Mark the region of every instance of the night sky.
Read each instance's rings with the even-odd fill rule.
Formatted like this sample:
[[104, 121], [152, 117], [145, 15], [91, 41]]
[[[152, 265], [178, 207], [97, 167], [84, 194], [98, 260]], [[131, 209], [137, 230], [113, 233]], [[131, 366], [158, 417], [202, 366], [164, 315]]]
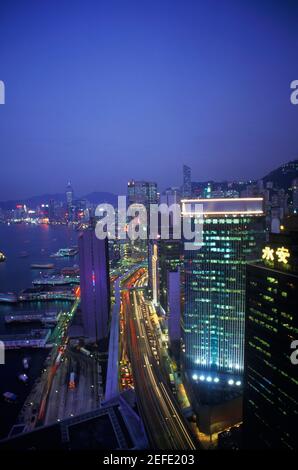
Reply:
[[298, 78], [296, 25], [298, 16], [294, 8], [295, 1], [158, 0], [84, 1], [56, 0], [0, 0], [0, 79], [6, 84], [6, 104], [0, 107], [0, 200], [20, 198], [38, 194], [63, 192], [70, 178], [77, 196], [93, 191], [125, 192], [127, 180], [131, 178], [157, 181], [161, 189], [182, 183], [182, 163], [192, 166], [194, 180], [247, 179], [260, 177], [281, 164], [298, 156], [298, 107], [290, 104], [290, 82]]

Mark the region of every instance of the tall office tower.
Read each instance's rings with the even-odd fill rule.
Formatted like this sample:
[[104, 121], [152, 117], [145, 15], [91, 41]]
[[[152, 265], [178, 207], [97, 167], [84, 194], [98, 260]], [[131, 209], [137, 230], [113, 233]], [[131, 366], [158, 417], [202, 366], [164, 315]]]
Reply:
[[192, 189], [191, 184], [191, 168], [186, 165], [183, 165], [183, 186], [182, 190], [183, 196], [184, 198], [188, 198], [191, 197], [191, 193]]
[[292, 341], [298, 339], [297, 295], [298, 289], [298, 232], [290, 232], [286, 234], [272, 234], [267, 244], [262, 251], [262, 262], [247, 265], [247, 290], [245, 360], [244, 383], [244, 414], [243, 419], [244, 445], [248, 448], [271, 448], [298, 449], [297, 432], [298, 408], [298, 365], [293, 363], [291, 356], [297, 348], [291, 349]]
[[183, 356], [183, 364], [186, 374], [191, 380], [211, 383], [218, 388], [236, 385], [240, 386], [244, 362], [245, 291], [245, 274], [247, 261], [259, 259], [259, 247], [265, 236], [262, 198], [232, 198], [230, 199], [205, 199], [182, 201], [182, 212], [184, 218], [190, 211], [193, 222], [196, 209], [195, 204], [202, 204], [203, 212], [200, 216], [203, 233], [201, 248], [194, 250], [184, 250], [184, 306], [182, 318]]
[[177, 240], [170, 238], [172, 239], [166, 240], [159, 239], [157, 243], [158, 245], [158, 268], [159, 290], [159, 298], [160, 304], [164, 311], [168, 313], [168, 273], [177, 271], [181, 266], [182, 263], [183, 247], [181, 240]]
[[178, 357], [180, 352], [181, 332], [181, 300], [180, 289], [181, 291], [180, 282], [180, 270], [174, 271], [168, 271], [167, 276], [167, 283], [168, 325], [168, 333], [170, 349], [173, 354]]
[[90, 228], [80, 233], [79, 238], [80, 278], [82, 314], [85, 335], [92, 341], [98, 341], [108, 336], [108, 330], [110, 306], [109, 274], [108, 253], [108, 239], [100, 240], [96, 237], [94, 228]]
[[73, 205], [73, 189], [71, 185], [71, 184], [70, 180], [67, 185], [66, 192], [66, 202], [68, 217], [68, 219], [71, 219], [72, 215]]
[[150, 204], [156, 204], [158, 200], [157, 193], [157, 184], [153, 182], [139, 181], [132, 180], [128, 182], [127, 196], [128, 200], [128, 205], [135, 204], [143, 204], [148, 211]]
[[[130, 243], [132, 251], [137, 256], [142, 257], [146, 257], [147, 259], [149, 271], [150, 271], [150, 251], [149, 246], [147, 240], [149, 239], [150, 227], [150, 204], [157, 204], [158, 202], [157, 184], [153, 182], [139, 181], [132, 180], [128, 182], [127, 195], [127, 200], [128, 206], [135, 205], [135, 209], [138, 210], [137, 204], [141, 204], [144, 205], [147, 211], [147, 239], [138, 239]], [[150, 283], [151, 276], [149, 279], [149, 285]]]

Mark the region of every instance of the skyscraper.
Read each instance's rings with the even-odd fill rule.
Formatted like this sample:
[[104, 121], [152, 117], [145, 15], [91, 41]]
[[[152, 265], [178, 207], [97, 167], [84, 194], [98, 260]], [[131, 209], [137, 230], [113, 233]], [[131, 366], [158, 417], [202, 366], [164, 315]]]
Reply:
[[184, 198], [188, 198], [191, 197], [191, 193], [192, 189], [191, 184], [191, 169], [189, 166], [185, 165], [183, 165], [183, 186], [182, 190], [183, 196]]
[[143, 204], [148, 211], [150, 204], [156, 204], [158, 199], [157, 196], [157, 184], [153, 182], [131, 180], [128, 183], [127, 195], [128, 197], [128, 205], [135, 204]]
[[183, 246], [181, 240], [176, 240], [172, 238], [168, 240], [164, 240], [162, 239], [158, 240], [158, 277], [159, 279], [160, 303], [163, 309], [167, 312], [168, 310], [168, 273], [177, 271], [180, 267], [182, 263], [182, 248]]
[[243, 418], [244, 444], [246, 448], [297, 449], [298, 387], [298, 365], [291, 362], [291, 356], [294, 351], [291, 347], [292, 342], [298, 338], [297, 294], [298, 289], [298, 233], [273, 234], [262, 251], [262, 262], [247, 265], [247, 298], [246, 321], [245, 360], [244, 385], [244, 414]]
[[94, 228], [90, 228], [80, 233], [79, 238], [80, 276], [81, 298], [82, 313], [84, 330], [85, 335], [92, 341], [98, 341], [108, 336], [108, 330], [110, 306], [109, 278], [108, 257], [108, 239], [100, 240], [96, 237]]
[[257, 259], [259, 255], [259, 247], [264, 238], [264, 223], [262, 203], [262, 198], [232, 199], [203, 199], [187, 201], [182, 201], [184, 215], [188, 211], [185, 204], [190, 202], [190, 212], [194, 214], [193, 204], [198, 203], [203, 204], [202, 226], [203, 230], [203, 246], [198, 250], [184, 250], [184, 306], [182, 318], [183, 356], [183, 362], [185, 370], [194, 381], [201, 380], [216, 383], [218, 387], [222, 385], [241, 385], [244, 360], [245, 291], [245, 270], [247, 261]]
[[180, 349], [181, 333], [181, 306], [180, 283], [180, 270], [170, 271], [167, 274], [167, 280], [168, 318], [168, 333], [170, 349], [172, 354], [179, 356]]
[[[157, 188], [157, 184], [153, 182], [131, 180], [128, 182], [127, 193], [127, 200], [128, 206], [133, 205], [135, 210], [138, 211], [141, 209], [138, 205], [142, 205], [146, 208], [147, 214], [147, 239], [149, 238], [150, 228], [150, 204], [157, 204], [158, 200]], [[132, 252], [139, 256], [143, 257], [147, 257], [148, 266], [151, 271], [150, 254], [149, 244], [148, 246], [147, 240], [142, 239], [138, 239], [130, 243]], [[150, 285], [151, 277], [150, 275], [149, 283]]]
[[71, 184], [70, 180], [67, 185], [66, 192], [66, 203], [67, 209], [68, 219], [71, 219], [72, 215], [73, 197], [73, 189], [71, 185]]

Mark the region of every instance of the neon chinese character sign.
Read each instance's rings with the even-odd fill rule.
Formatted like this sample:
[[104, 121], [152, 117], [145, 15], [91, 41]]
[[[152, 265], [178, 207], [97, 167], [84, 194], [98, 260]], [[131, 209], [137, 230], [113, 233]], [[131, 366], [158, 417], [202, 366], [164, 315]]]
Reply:
[[290, 253], [288, 249], [284, 247], [283, 246], [278, 248], [274, 251], [274, 249], [268, 246], [267, 246], [263, 248], [262, 253], [262, 259], [265, 261], [274, 261], [277, 259], [278, 262], [284, 264], [288, 264], [288, 261], [290, 257]]

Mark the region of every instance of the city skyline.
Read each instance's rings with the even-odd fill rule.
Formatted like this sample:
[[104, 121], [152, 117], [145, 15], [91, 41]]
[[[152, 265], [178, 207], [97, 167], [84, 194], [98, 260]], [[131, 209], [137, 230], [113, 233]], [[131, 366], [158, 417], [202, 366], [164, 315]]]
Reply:
[[[45, 197], [47, 198], [51, 197], [65, 200], [65, 189], [67, 191], [69, 184], [72, 188], [72, 197], [74, 201], [77, 199], [85, 198], [90, 195], [102, 194], [100, 195], [118, 196], [125, 195], [127, 191], [127, 185], [131, 182], [137, 182], [135, 183], [143, 182], [147, 184], [155, 184], [157, 187], [157, 191], [160, 195], [165, 196], [168, 190], [176, 190], [183, 195], [183, 168], [187, 165], [183, 164], [180, 167], [180, 180], [177, 185], [169, 184], [161, 187], [155, 182], [146, 180], [146, 178], [130, 178], [130, 181], [125, 182], [122, 192], [103, 191], [91, 188], [84, 193], [80, 192], [77, 188], [73, 188], [72, 181], [66, 179], [64, 186], [57, 191], [57, 187], [55, 192], [49, 193], [42, 192], [38, 194], [32, 190], [25, 196], [19, 197], [5, 198], [0, 200], [0, 204], [2, 203], [15, 202], [19, 201], [20, 202], [32, 199]], [[246, 185], [263, 180], [268, 177], [270, 173], [290, 164], [297, 162], [298, 159], [284, 161], [278, 168], [269, 167], [267, 173], [255, 179], [247, 177], [236, 179], [231, 178], [218, 180], [211, 178], [203, 180], [199, 180], [195, 174], [193, 179], [193, 175], [192, 168], [188, 167], [191, 171], [191, 178], [190, 183], [196, 184], [211, 183], [218, 185], [226, 183], [240, 183]], [[163, 202], [167, 202], [164, 199]]]

